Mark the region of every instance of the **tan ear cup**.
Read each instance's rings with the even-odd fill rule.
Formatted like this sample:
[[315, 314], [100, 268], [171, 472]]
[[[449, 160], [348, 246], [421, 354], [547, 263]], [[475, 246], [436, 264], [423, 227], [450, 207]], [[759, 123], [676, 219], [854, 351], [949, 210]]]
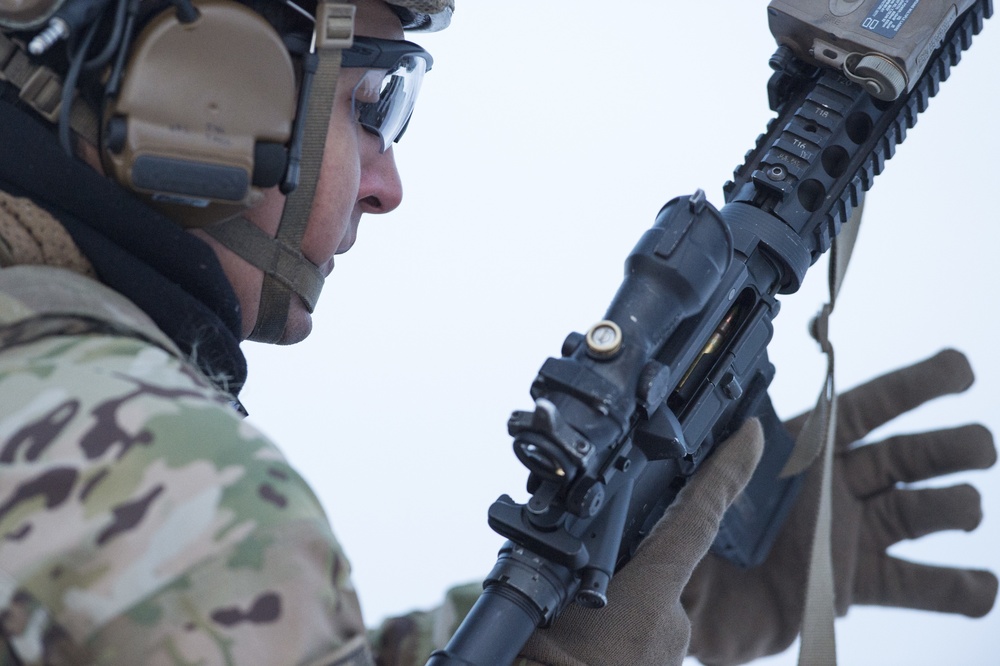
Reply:
[[154, 18], [138, 35], [124, 72], [119, 94], [105, 109], [102, 154], [105, 167], [121, 184], [145, 196], [183, 226], [203, 226], [239, 213], [258, 199], [262, 189], [278, 184], [285, 172], [289, 139], [296, 109], [296, 78], [290, 55], [277, 32], [261, 16], [230, 0], [209, 0], [195, 4], [198, 15], [192, 22], [182, 22], [172, 7]]

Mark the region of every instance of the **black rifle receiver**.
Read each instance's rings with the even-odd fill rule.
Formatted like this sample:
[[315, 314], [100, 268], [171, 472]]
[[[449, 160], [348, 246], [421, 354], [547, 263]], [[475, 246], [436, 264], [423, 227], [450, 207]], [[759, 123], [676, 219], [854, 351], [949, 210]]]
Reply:
[[570, 603], [603, 607], [611, 575], [625, 563], [711, 449], [753, 415], [761, 418], [766, 438], [765, 454], [748, 487], [725, 516], [713, 550], [746, 567], [764, 560], [795, 498], [800, 479], [779, 479], [792, 445], [767, 397], [774, 370], [765, 353], [779, 305], [775, 296], [797, 291], [808, 268], [826, 251], [878, 174], [992, 12], [992, 0], [977, 0], [951, 26], [917, 81], [895, 100], [878, 100], [841, 72], [807, 64], [782, 45], [770, 62], [775, 71], [768, 85], [770, 104], [777, 113], [724, 190], [726, 205], [719, 211], [700, 192], [668, 202], [626, 260], [626, 276], [604, 317], [585, 334], [571, 333], [563, 344], [562, 358], [546, 360], [530, 390], [536, 409], [512, 414], [508, 426], [517, 456], [530, 470], [526, 505], [502, 495], [489, 509], [489, 526], [508, 539], [484, 585], [484, 591], [445, 649], [434, 653], [428, 664], [510, 664], [535, 628], [548, 625]]

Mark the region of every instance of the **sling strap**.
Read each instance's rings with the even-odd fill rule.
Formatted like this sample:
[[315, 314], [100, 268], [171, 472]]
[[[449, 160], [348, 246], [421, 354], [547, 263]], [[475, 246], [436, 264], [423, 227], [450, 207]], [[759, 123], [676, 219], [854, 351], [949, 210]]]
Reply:
[[811, 323], [811, 333], [827, 357], [827, 371], [817, 403], [804, 424], [782, 476], [788, 476], [804, 472], [821, 454], [822, 476], [812, 542], [800, 641], [799, 666], [836, 666], [836, 652], [834, 622], [836, 618], [834, 576], [831, 550], [832, 510], [832, 479], [837, 417], [837, 398], [834, 376], [834, 351], [829, 336], [829, 321], [855, 245], [865, 202], [862, 198], [832, 243], [828, 275], [829, 301]]

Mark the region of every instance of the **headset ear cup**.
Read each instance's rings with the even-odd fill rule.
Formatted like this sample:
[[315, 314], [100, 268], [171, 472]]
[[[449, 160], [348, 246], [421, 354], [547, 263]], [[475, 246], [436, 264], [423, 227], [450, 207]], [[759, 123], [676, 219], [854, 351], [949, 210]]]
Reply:
[[124, 186], [146, 197], [184, 226], [201, 226], [236, 214], [260, 197], [260, 189], [276, 185], [284, 172], [296, 105], [296, 79], [291, 57], [280, 36], [262, 16], [231, 0], [207, 0], [197, 3], [198, 17], [183, 24], [171, 7], [151, 19], [136, 38], [123, 73], [118, 95], [105, 107], [105, 134], [101, 150], [106, 170]]

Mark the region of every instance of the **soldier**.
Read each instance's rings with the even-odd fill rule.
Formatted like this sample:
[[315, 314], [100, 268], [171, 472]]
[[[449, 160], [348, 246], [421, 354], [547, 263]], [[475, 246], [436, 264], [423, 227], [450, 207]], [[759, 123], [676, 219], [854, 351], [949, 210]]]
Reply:
[[247, 373], [239, 342], [246, 338], [291, 344], [309, 334], [311, 309], [337, 252], [349, 249], [361, 214], [391, 211], [402, 197], [391, 146], [406, 126], [421, 78], [433, 59], [418, 45], [402, 40], [404, 29], [440, 29], [451, 17], [450, 1], [327, 3], [306, 8], [267, 0], [248, 6], [226, 1], [161, 3], [65, 1], [27, 7], [2, 4], [0, 222], [2, 230], [2, 462], [0, 502], [4, 663], [366, 663], [371, 657], [346, 561], [314, 496], [271, 443], [242, 420], [237, 395]]
[[[7, 663], [420, 663], [462, 612], [415, 615], [391, 621], [367, 637], [344, 556], [314, 495], [271, 442], [244, 421], [237, 395], [247, 375], [240, 340], [293, 344], [310, 334], [310, 314], [336, 255], [351, 248], [361, 214], [389, 212], [402, 200], [391, 147], [406, 127], [430, 54], [403, 38], [403, 30], [440, 30], [451, 20], [451, 0], [359, 0], [349, 5], [254, 1], [55, 0], [28, 4], [0, 0], [0, 396], [0, 605]], [[524, 647], [524, 660], [544, 663], [679, 662], [689, 650], [710, 663], [743, 661], [787, 646], [799, 631], [801, 580], [784, 572], [797, 566], [810, 532], [808, 492], [766, 567], [744, 575], [709, 557], [699, 567], [723, 513], [749, 478], [763, 445], [759, 427], [751, 421], [713, 455], [611, 589], [611, 606], [601, 615], [571, 609]], [[993, 464], [992, 440], [974, 427], [951, 438], [962, 454], [945, 463], [921, 460], [902, 474], [851, 485], [837, 474], [845, 548], [838, 561], [839, 602], [914, 604], [883, 576], [881, 552], [897, 536], [895, 528], [855, 519], [874, 485]], [[847, 444], [875, 425], [936, 395], [965, 388], [972, 376], [961, 355], [946, 355], [868, 386], [844, 407]], [[982, 614], [992, 606], [997, 583], [990, 573], [947, 570], [948, 587], [919, 601], [942, 611]], [[917, 531], [976, 526], [979, 497], [962, 488]], [[730, 630], [741, 612], [752, 612], [765, 628], [748, 634]], [[868, 468], [845, 449], [841, 466]], [[913, 517], [909, 509], [886, 522], [892, 527]], [[895, 461], [903, 454], [894, 446], [879, 459]]]

